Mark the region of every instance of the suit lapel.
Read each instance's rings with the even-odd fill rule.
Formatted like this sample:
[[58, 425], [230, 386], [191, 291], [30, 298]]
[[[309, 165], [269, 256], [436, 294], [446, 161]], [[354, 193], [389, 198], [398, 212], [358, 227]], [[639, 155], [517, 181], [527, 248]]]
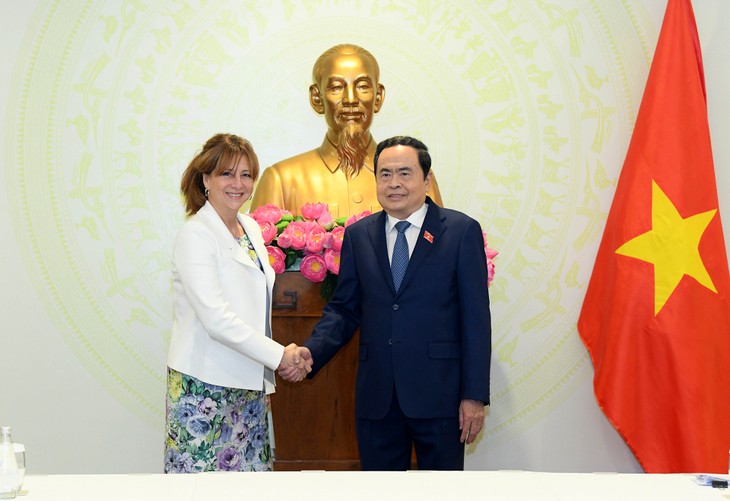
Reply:
[[[251, 259], [248, 254], [233, 237], [228, 230], [218, 214], [208, 201], [197, 213], [203, 218], [214, 233], [221, 249], [230, 249], [232, 259], [246, 266], [259, 268]], [[239, 214], [238, 218], [251, 239], [251, 236], [243, 219]], [[260, 249], [256, 248], [257, 252]]]
[[392, 291], [395, 293], [393, 286], [385, 232], [385, 225], [387, 216], [385, 211], [381, 211], [377, 217], [373, 218], [368, 228], [368, 234], [377, 260], [383, 274], [384, 279], [390, 286]]

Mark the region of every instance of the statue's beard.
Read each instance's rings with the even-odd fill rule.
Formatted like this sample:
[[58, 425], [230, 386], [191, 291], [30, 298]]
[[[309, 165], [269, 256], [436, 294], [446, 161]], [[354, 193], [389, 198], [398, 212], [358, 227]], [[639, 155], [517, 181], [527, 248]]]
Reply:
[[336, 147], [339, 159], [339, 163], [338, 167], [343, 171], [346, 176], [351, 178], [357, 176], [364, 165], [367, 154], [367, 150], [369, 135], [357, 127], [351, 126], [344, 129], [338, 134]]

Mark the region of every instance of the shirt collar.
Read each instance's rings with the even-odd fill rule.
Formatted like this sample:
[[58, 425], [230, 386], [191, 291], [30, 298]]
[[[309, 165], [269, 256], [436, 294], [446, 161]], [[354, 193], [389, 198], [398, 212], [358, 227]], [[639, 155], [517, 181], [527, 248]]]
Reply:
[[[422, 228], [426, 215], [428, 208], [428, 204], [424, 202], [422, 206], [410, 215], [406, 220], [411, 223], [411, 225], [419, 229], [420, 230]], [[397, 222], [402, 221], [394, 217], [387, 213], [386, 224], [386, 234], [393, 230]]]

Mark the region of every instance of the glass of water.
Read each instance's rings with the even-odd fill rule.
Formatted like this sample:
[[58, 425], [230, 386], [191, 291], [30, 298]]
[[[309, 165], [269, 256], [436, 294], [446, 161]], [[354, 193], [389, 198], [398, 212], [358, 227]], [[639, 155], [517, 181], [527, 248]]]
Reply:
[[24, 479], [26, 464], [26, 459], [25, 448], [24, 444], [18, 443], [13, 444], [18, 471], [17, 478], [18, 485], [17, 488], [17, 493], [20, 494], [22, 486]]

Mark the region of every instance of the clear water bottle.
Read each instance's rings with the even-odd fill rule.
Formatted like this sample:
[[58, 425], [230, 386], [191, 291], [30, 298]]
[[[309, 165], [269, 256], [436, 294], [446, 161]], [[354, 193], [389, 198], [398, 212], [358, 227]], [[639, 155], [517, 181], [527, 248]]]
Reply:
[[11, 427], [5, 426], [0, 429], [0, 499], [12, 499], [16, 497], [18, 484], [18, 470], [11, 434]]

